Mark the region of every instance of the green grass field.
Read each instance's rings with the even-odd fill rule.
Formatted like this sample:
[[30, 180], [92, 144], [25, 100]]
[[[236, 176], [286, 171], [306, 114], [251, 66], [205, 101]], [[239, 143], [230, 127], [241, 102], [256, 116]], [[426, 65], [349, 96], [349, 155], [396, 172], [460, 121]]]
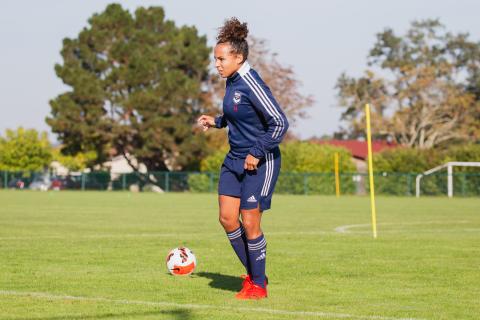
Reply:
[[[268, 243], [267, 272], [270, 280], [269, 298], [261, 301], [237, 301], [233, 296], [240, 287], [243, 270], [218, 222], [216, 194], [139, 194], [103, 192], [46, 192], [0, 191], [0, 319], [56, 320], [61, 319], [368, 319], [376, 320], [397, 319], [480, 319], [480, 199], [412, 198], [377, 198], [379, 238], [374, 241], [371, 236], [369, 197], [274, 196], [273, 208], [264, 215], [263, 226]], [[198, 266], [194, 274], [185, 278], [169, 276], [164, 261], [168, 250], [181, 245], [189, 247], [196, 253]]]

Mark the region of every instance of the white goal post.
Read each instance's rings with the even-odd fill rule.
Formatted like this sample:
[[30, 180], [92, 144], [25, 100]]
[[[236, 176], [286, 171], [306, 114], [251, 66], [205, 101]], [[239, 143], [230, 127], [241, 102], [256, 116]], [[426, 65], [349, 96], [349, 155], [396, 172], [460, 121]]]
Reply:
[[480, 162], [449, 162], [447, 163], [429, 170], [421, 174], [417, 175], [416, 180], [416, 197], [420, 197], [420, 182], [423, 176], [429, 175], [442, 169], [447, 168], [448, 191], [448, 197], [453, 197], [453, 166], [474, 167], [480, 167]]

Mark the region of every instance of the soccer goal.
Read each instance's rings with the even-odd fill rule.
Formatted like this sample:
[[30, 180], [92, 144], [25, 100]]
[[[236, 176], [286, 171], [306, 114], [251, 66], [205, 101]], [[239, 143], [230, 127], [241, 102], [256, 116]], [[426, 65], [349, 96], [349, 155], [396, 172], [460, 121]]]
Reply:
[[420, 197], [420, 184], [423, 177], [431, 174], [441, 170], [447, 167], [447, 183], [448, 197], [453, 197], [453, 167], [457, 166], [464, 167], [480, 167], [480, 162], [449, 162], [447, 163], [429, 170], [421, 174], [417, 175], [416, 180], [416, 197]]

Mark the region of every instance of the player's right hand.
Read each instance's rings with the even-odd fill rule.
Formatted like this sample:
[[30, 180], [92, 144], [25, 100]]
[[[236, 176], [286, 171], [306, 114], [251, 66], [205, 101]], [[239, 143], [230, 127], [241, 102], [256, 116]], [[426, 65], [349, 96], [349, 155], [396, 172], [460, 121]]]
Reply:
[[215, 118], [211, 116], [205, 115], [201, 115], [197, 120], [198, 125], [202, 127], [203, 131], [207, 131], [210, 127], [214, 127], [215, 125]]

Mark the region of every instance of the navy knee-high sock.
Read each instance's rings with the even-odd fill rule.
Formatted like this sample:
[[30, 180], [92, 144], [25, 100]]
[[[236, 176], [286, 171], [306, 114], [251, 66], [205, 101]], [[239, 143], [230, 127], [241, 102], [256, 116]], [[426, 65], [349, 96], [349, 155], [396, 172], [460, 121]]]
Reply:
[[248, 247], [248, 252], [250, 264], [252, 279], [254, 283], [264, 288], [266, 278], [265, 274], [266, 262], [266, 241], [263, 234], [255, 239], [247, 239]]
[[239, 228], [231, 232], [227, 232], [227, 235], [234, 250], [241, 262], [244, 266], [246, 270], [247, 274], [251, 274], [250, 267], [248, 252], [247, 247], [247, 241], [244, 228], [241, 224]]

